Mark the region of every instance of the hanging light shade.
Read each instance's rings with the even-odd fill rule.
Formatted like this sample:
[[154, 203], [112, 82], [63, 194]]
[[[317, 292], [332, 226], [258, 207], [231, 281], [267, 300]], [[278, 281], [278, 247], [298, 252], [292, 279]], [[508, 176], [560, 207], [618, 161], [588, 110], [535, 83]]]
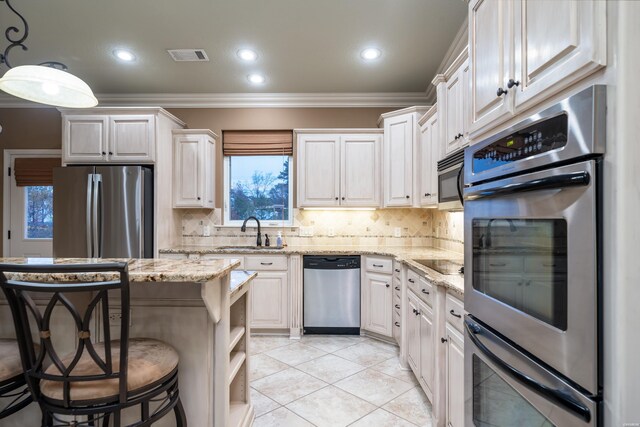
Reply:
[[24, 65], [9, 69], [0, 80], [0, 89], [14, 96], [35, 102], [50, 105], [69, 108], [86, 108], [95, 106], [99, 103], [89, 86], [79, 78], [65, 71], [44, 65]]

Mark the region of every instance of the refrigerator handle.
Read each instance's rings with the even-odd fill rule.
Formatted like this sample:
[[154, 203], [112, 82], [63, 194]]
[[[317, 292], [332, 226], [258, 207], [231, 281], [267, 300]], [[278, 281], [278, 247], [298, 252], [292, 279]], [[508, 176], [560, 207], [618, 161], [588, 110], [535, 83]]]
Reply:
[[92, 198], [93, 180], [94, 174], [88, 174], [87, 177], [88, 178], [87, 183], [86, 210], [86, 228], [87, 250], [87, 257], [92, 259], [93, 255], [93, 250], [92, 227], [93, 223], [92, 218]]
[[102, 175], [98, 174], [94, 174], [93, 185], [93, 231], [92, 233], [94, 237], [93, 240], [93, 251], [94, 257], [98, 258], [101, 256], [100, 251], [100, 245], [101, 241], [100, 237], [99, 220], [100, 216], [99, 209], [100, 196], [99, 194], [102, 181]]

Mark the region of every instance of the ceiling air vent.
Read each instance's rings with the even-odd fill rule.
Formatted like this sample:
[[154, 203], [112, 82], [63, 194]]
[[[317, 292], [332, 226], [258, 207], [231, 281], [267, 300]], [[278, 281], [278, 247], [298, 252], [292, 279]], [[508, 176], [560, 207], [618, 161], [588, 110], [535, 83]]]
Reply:
[[206, 53], [203, 49], [172, 49], [167, 51], [175, 62], [195, 62], [210, 61]]

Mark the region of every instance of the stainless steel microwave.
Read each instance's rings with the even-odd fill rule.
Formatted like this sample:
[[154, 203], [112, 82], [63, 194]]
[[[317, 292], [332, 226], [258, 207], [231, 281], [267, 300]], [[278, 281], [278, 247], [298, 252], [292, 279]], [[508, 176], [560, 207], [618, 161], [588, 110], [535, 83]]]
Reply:
[[437, 163], [438, 177], [438, 209], [443, 210], [455, 211], [463, 209], [463, 182], [464, 176], [463, 172], [464, 156], [464, 148], [449, 155]]

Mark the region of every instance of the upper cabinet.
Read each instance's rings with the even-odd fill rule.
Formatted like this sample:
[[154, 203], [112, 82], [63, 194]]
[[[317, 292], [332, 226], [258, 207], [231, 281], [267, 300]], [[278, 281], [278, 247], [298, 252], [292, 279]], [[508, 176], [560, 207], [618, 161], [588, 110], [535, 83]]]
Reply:
[[418, 118], [427, 111], [429, 107], [412, 107], [384, 114], [380, 117], [384, 124], [384, 172], [383, 176], [384, 202], [384, 207], [407, 207], [418, 206], [419, 202], [419, 139]]
[[[606, 2], [563, 0], [472, 0], [469, 4], [469, 39], [471, 78], [471, 132], [475, 133], [505, 121], [512, 116], [539, 103], [551, 94], [567, 88], [598, 69], [606, 65]], [[549, 16], [553, 16], [553, 25], [549, 25]]]
[[356, 207], [379, 207], [381, 190], [381, 158], [382, 132], [376, 129], [353, 130], [347, 129], [335, 129], [333, 130], [296, 130], [297, 138], [297, 188], [298, 194], [297, 203], [299, 207], [333, 207], [337, 206]]
[[215, 140], [217, 135], [209, 130], [201, 130], [184, 129], [173, 131], [174, 138], [173, 177], [173, 208], [215, 208]]
[[437, 105], [435, 105], [420, 118], [418, 123], [420, 127], [420, 198], [420, 206], [426, 207], [431, 206], [437, 206], [438, 200], [437, 194], [438, 190], [437, 169], [437, 162], [441, 156], [441, 151], [439, 121], [439, 117], [437, 113]]
[[[61, 110], [63, 126], [63, 163], [68, 164], [126, 163], [151, 164], [156, 161], [158, 147], [159, 133], [165, 128], [183, 127], [184, 123], [162, 109], [136, 108], [119, 109], [101, 108], [95, 108], [86, 110]], [[165, 122], [171, 122], [170, 126], [165, 126]]]

